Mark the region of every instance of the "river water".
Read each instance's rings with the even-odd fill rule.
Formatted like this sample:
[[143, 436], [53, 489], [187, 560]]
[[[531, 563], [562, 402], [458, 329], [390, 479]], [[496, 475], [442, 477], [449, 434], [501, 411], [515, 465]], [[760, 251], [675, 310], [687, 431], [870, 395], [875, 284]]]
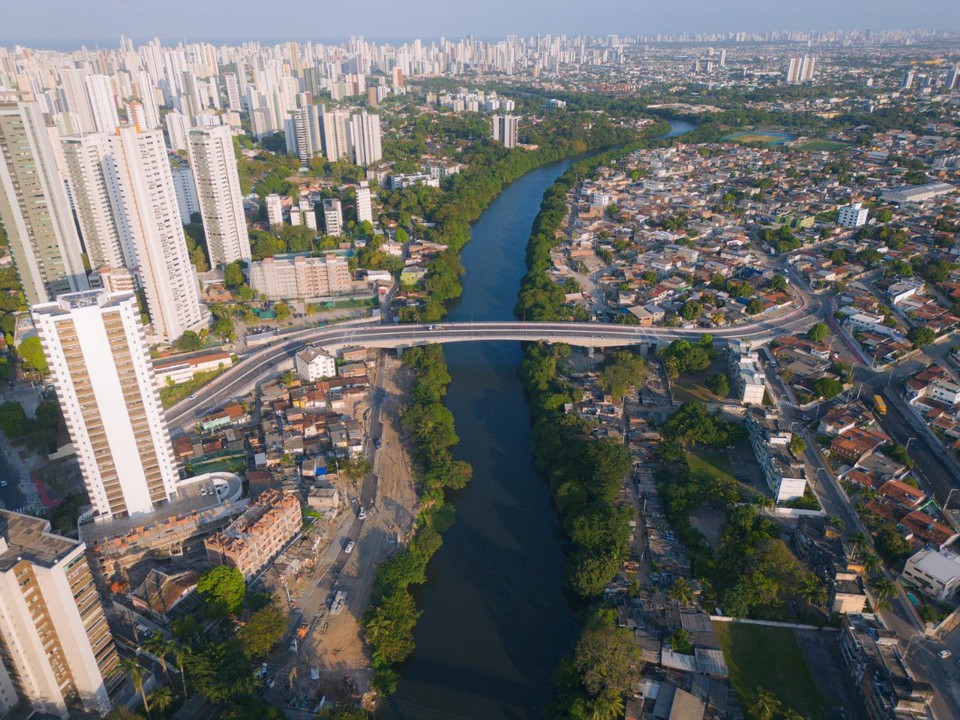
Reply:
[[[423, 613], [415, 630], [416, 652], [402, 669], [399, 688], [377, 715], [384, 720], [536, 720], [553, 693], [551, 677], [560, 657], [572, 650], [578, 627], [564, 594], [563, 541], [546, 483], [534, 473], [531, 457], [529, 412], [517, 372], [522, 357], [519, 343], [485, 343], [447, 344], [445, 352], [452, 379], [445, 402], [454, 415], [459, 441], [454, 454], [472, 465], [475, 474], [469, 486], [453, 498], [458, 517], [428, 567], [428, 583], [415, 593]], [[566, 160], [535, 169], [506, 188], [471, 228], [471, 241], [463, 251], [463, 294], [447, 315], [449, 321], [511, 320], [524, 268], [525, 247], [544, 192], [574, 161]], [[694, 129], [686, 122], [672, 122], [671, 137]]]

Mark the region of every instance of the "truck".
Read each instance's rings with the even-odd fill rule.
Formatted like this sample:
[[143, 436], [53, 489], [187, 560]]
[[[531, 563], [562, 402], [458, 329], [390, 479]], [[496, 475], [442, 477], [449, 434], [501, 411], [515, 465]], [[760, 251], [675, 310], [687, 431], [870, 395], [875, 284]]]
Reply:
[[887, 411], [887, 407], [885, 402], [883, 398], [878, 394], [874, 396], [874, 408], [878, 415], [885, 415]]
[[297, 638], [302, 639], [307, 635], [309, 628], [308, 624], [304, 621], [298, 628], [296, 632]]

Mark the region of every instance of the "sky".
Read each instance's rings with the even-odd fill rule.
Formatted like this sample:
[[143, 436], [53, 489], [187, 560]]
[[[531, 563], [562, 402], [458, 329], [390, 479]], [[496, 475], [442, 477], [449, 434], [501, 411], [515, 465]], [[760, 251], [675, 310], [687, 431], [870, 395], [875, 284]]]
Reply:
[[510, 34], [564, 33], [588, 35], [743, 31], [863, 29], [879, 30], [924, 28], [960, 33], [960, 0], [667, 0], [145, 0], [0, 0], [0, 43], [48, 47], [92, 46], [116, 47], [121, 33], [139, 42], [156, 36], [169, 43], [179, 40], [221, 42], [245, 40], [279, 41], [285, 39], [335, 41], [357, 34], [373, 40], [457, 38], [470, 34], [482, 39], [498, 39]]

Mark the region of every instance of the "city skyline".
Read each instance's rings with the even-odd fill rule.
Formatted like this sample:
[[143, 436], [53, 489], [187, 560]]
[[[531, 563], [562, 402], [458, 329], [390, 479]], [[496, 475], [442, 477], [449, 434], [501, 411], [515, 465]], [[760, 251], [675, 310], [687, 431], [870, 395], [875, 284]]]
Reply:
[[[260, 8], [247, 0], [228, 4], [215, 0], [201, 4], [177, 0], [152, 7], [117, 0], [94, 7], [58, 1], [42, 5], [12, 4], [0, 11], [0, 44], [38, 44], [67, 49], [82, 45], [112, 47], [121, 33], [140, 42], [157, 36], [167, 41], [203, 41], [220, 42], [306, 40], [337, 42], [359, 34], [370, 40], [402, 42], [419, 38], [458, 37], [468, 35], [486, 39], [512, 34], [622, 35], [687, 33], [774, 32], [888, 31], [922, 29], [948, 33], [960, 31], [960, 9], [950, 0], [851, 2], [839, 4], [816, 0], [802, 4], [765, 3], [760, 0], [716, 3], [703, 0], [653, 7], [617, 0], [605, 3], [585, 18], [578, 3], [566, 0], [544, 5], [533, 3], [517, 5], [498, 0], [478, 5], [462, 2], [436, 4], [423, 0], [395, 3], [377, 2], [366, 6], [363, 16], [338, 15], [343, 21], [333, 25], [319, 24], [306, 35], [300, 25], [292, 29], [286, 18], [302, 12], [329, 17], [323, 10], [333, 8], [331, 3], [312, 3], [296, 0], [286, 6], [292, 15], [259, 13], [255, 35], [248, 32], [250, 14], [257, 14]], [[51, 13], [61, 20], [54, 24], [50, 22]], [[207, 33], [198, 28], [217, 28]]]

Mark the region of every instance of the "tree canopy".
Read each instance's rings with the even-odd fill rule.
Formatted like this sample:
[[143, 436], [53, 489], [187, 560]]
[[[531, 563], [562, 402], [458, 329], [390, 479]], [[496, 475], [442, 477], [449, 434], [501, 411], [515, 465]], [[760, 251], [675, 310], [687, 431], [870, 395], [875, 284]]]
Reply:
[[246, 592], [246, 586], [243, 575], [237, 568], [226, 565], [219, 565], [203, 573], [199, 578], [197, 584], [197, 591], [204, 600], [206, 614], [212, 618], [220, 618], [235, 614], [242, 606]]

